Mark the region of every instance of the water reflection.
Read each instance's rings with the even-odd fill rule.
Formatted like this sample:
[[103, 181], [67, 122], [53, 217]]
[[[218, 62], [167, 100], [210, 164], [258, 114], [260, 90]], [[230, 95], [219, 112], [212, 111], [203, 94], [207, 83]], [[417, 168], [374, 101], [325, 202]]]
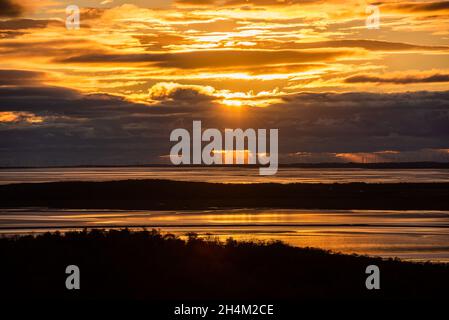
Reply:
[[245, 168], [201, 168], [161, 167], [157, 168], [129, 167], [109, 168], [76, 168], [0, 169], [0, 184], [31, 182], [72, 181], [102, 181], [136, 179], [167, 179], [172, 180], [229, 183], [258, 183], [265, 182], [288, 183], [296, 182], [309, 183], [333, 183], [338, 182], [342, 183], [353, 182], [379, 183], [386, 182], [394, 183], [403, 182], [449, 182], [449, 169], [386, 169], [326, 168], [315, 169], [311, 168], [280, 168], [275, 176], [259, 176], [259, 169]]
[[397, 257], [414, 260], [449, 261], [449, 211], [385, 211], [363, 210], [262, 210], [253, 209], [190, 211], [122, 211], [100, 210], [50, 210], [29, 208], [25, 209], [3, 210], [0, 214], [0, 232], [4, 234], [34, 232], [40, 232], [48, 230], [68, 230], [86, 227], [103, 227], [108, 228], [121, 226], [159, 228], [163, 231], [183, 235], [188, 232], [196, 232], [203, 236], [210, 235], [224, 240], [230, 237], [241, 240], [281, 240], [292, 245], [317, 247], [342, 252], [375, 255], [386, 257]]

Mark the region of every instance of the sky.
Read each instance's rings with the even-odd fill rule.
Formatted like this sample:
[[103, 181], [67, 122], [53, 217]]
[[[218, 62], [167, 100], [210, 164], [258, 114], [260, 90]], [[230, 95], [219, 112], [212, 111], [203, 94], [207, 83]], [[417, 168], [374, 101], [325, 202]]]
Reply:
[[[191, 129], [193, 120], [201, 120], [204, 128], [279, 128], [279, 162], [326, 162], [449, 161], [449, 1], [388, 1], [374, 2], [355, 0], [86, 0], [0, 0], [0, 166], [15, 166], [167, 163], [170, 149], [169, 133], [176, 128]], [[69, 4], [80, 7], [80, 29], [66, 28], [66, 8]], [[373, 29], [371, 16], [374, 7], [379, 13], [379, 25]]]

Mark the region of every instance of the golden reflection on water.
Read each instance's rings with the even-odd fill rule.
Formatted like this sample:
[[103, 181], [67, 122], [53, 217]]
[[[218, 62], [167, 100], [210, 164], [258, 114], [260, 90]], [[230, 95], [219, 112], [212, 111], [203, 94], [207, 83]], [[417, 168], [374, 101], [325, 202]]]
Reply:
[[279, 168], [277, 174], [272, 176], [259, 176], [257, 168], [233, 168], [217, 167], [195, 168], [171, 167], [106, 167], [100, 168], [90, 167], [86, 168], [8, 169], [0, 169], [0, 184], [32, 182], [73, 181], [103, 181], [137, 179], [165, 179], [183, 181], [193, 181], [223, 183], [260, 183], [264, 182], [285, 183], [299, 182], [304, 183], [337, 183], [359, 182], [373, 183], [428, 182], [449, 182], [449, 170], [445, 169], [368, 169], [346, 168]]
[[239, 240], [280, 240], [295, 246], [320, 248], [347, 253], [353, 253], [405, 258], [415, 260], [449, 261], [449, 211], [390, 211], [356, 210], [248, 210], [162, 211], [146, 211], [50, 210], [3, 210], [0, 215], [0, 233], [42, 232], [46, 230], [66, 230], [87, 227], [138, 227], [159, 228], [164, 232], [170, 232], [181, 236], [188, 232], [195, 232], [204, 237], [210, 235], [224, 241], [230, 237]]

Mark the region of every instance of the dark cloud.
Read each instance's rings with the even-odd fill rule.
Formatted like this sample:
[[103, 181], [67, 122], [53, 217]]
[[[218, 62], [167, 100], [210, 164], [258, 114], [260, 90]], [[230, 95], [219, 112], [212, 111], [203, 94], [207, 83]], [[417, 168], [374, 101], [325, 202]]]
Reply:
[[350, 77], [344, 80], [347, 83], [382, 83], [403, 84], [426, 83], [449, 82], [449, 74], [433, 74], [435, 75], [423, 76], [414, 76], [392, 77], [382, 77], [367, 75], [358, 75]]
[[340, 49], [355, 48], [359, 48], [372, 51], [394, 51], [392, 52], [401, 51], [449, 51], [449, 46], [433, 46], [419, 45], [407, 43], [394, 42], [373, 40], [353, 39], [351, 40], [333, 40], [309, 42], [280, 42], [272, 40], [267, 40], [257, 41], [257, 47], [265, 49], [275, 48], [278, 49], [318, 49], [335, 48]]
[[0, 39], [12, 39], [21, 36], [25, 34], [24, 32], [10, 31], [0, 31]]
[[176, 0], [176, 3], [183, 4], [204, 5], [211, 5], [216, 3], [216, 0]]
[[252, 66], [266, 64], [293, 63], [303, 63], [320, 61], [332, 60], [345, 55], [352, 55], [347, 51], [334, 52], [310, 51], [278, 50], [280, 51], [260, 50], [241, 51], [239, 50], [222, 50], [218, 51], [210, 50], [205, 50], [201, 51], [155, 54], [85, 54], [57, 60], [58, 62], [69, 63], [141, 63], [145, 62], [152, 63], [160, 67], [169, 67], [190, 69], [215, 67], [213, 68], [240, 66]]
[[39, 19], [9, 19], [7, 20], [0, 20], [0, 38], [6, 39], [10, 39], [18, 37], [28, 33], [30, 29], [42, 29], [46, 28], [50, 26], [63, 26], [62, 22], [57, 20]]
[[55, 20], [50, 20], [44, 19], [40, 20], [34, 19], [10, 19], [8, 20], [0, 21], [0, 30], [17, 30], [28, 29], [41, 28], [45, 28], [49, 25], [63, 25], [61, 21]]
[[431, 12], [449, 10], [449, 1], [438, 1], [434, 2], [430, 2], [422, 3], [416, 2], [402, 3], [390, 5], [386, 6], [390, 7], [401, 10], [411, 12]]
[[[169, 140], [170, 132], [177, 127], [191, 130], [192, 120], [201, 120], [204, 128], [279, 128], [280, 154], [290, 154], [299, 152], [312, 153], [340, 153], [373, 152], [384, 150], [394, 150], [411, 152], [424, 149], [449, 149], [449, 92], [422, 92], [387, 94], [365, 93], [305, 93], [288, 96], [281, 103], [264, 108], [250, 107], [237, 108], [222, 106], [213, 101], [213, 97], [193, 86], [184, 86], [159, 94], [156, 105], [147, 105], [130, 102], [120, 97], [104, 94], [85, 94], [65, 88], [33, 85], [17, 87], [0, 87], [0, 112], [23, 112], [29, 117], [35, 116], [43, 119], [42, 123], [0, 123], [0, 165], [46, 165], [155, 163], [163, 161], [159, 156], [168, 154], [172, 144]], [[17, 71], [13, 82], [22, 81], [28, 75], [22, 71]], [[9, 71], [12, 80], [14, 73]], [[32, 79], [37, 75], [29, 74]]]
[[419, 50], [449, 50], [449, 46], [424, 46], [405, 43], [391, 42], [386, 41], [366, 40], [359, 39], [357, 40], [334, 40], [317, 42], [301, 43], [290, 43], [286, 44], [289, 48], [294, 49], [294, 48], [299, 49], [327, 48], [351, 48], [356, 47], [374, 51], [396, 51]]
[[44, 77], [44, 73], [31, 71], [21, 70], [13, 70], [3, 69], [5, 70], [0, 69], [0, 86], [5, 85], [26, 85], [37, 84]]
[[97, 8], [90, 7], [92, 8], [81, 8], [80, 19], [83, 20], [92, 20], [100, 18], [104, 13], [106, 10], [107, 9]]
[[24, 8], [15, 1], [11, 0], [0, 0], [0, 17], [16, 17], [20, 16], [24, 12]]

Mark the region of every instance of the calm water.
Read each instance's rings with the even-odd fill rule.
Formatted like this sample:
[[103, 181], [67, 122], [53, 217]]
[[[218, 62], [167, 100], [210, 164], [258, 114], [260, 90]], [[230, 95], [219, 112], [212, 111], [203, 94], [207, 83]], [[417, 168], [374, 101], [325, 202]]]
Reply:
[[[238, 210], [186, 211], [132, 211], [52, 210], [31, 208], [23, 209], [0, 210], [0, 233], [7, 234], [38, 232], [49, 230], [68, 230], [86, 227], [99, 227], [142, 226], [158, 228], [165, 232], [171, 232], [181, 236], [188, 232], [194, 231], [203, 236], [210, 234], [221, 239], [232, 238], [245, 240], [280, 240], [296, 246], [310, 246], [348, 253], [356, 253], [416, 260], [449, 261], [449, 211], [370, 211], [358, 210], [332, 211], [320, 210], [316, 211], [304, 210], [258, 210], [242, 209]], [[310, 183], [317, 182], [329, 183], [368, 182], [449, 182], [449, 170], [441, 169], [391, 169], [387, 170], [375, 169], [317, 169], [281, 168], [276, 176], [259, 176], [258, 169], [240, 168], [150, 168], [129, 167], [125, 168], [62, 168], [40, 169], [0, 169], [0, 184], [27, 182], [72, 181], [100, 181], [134, 179], [163, 179], [228, 183], [271, 182], [285, 183], [298, 182]]]
[[134, 179], [166, 179], [184, 181], [195, 181], [229, 183], [253, 183], [266, 182], [289, 183], [293, 182], [312, 183], [316, 182], [329, 183], [338, 182], [342, 183], [363, 181], [368, 183], [389, 182], [449, 182], [449, 169], [332, 169], [326, 168], [314, 169], [292, 168], [280, 168], [277, 174], [273, 176], [259, 176], [258, 169], [242, 168], [185, 168], [175, 167], [169, 168], [165, 167], [155, 168], [129, 167], [121, 168], [61, 168], [39, 169], [0, 169], [0, 184], [31, 182], [72, 181], [100, 181]]
[[118, 227], [122, 226], [159, 228], [164, 232], [170, 232], [181, 236], [188, 232], [193, 231], [203, 236], [209, 234], [223, 240], [229, 237], [244, 240], [281, 240], [296, 246], [310, 246], [348, 253], [366, 254], [385, 257], [396, 257], [412, 260], [428, 260], [449, 262], [449, 211], [383, 211], [361, 210], [258, 210], [254, 209], [191, 211], [137, 211], [85, 210], [53, 210], [33, 208], [0, 210], [0, 234], [10, 234], [40, 232], [51, 230], [71, 230], [83, 227]]

